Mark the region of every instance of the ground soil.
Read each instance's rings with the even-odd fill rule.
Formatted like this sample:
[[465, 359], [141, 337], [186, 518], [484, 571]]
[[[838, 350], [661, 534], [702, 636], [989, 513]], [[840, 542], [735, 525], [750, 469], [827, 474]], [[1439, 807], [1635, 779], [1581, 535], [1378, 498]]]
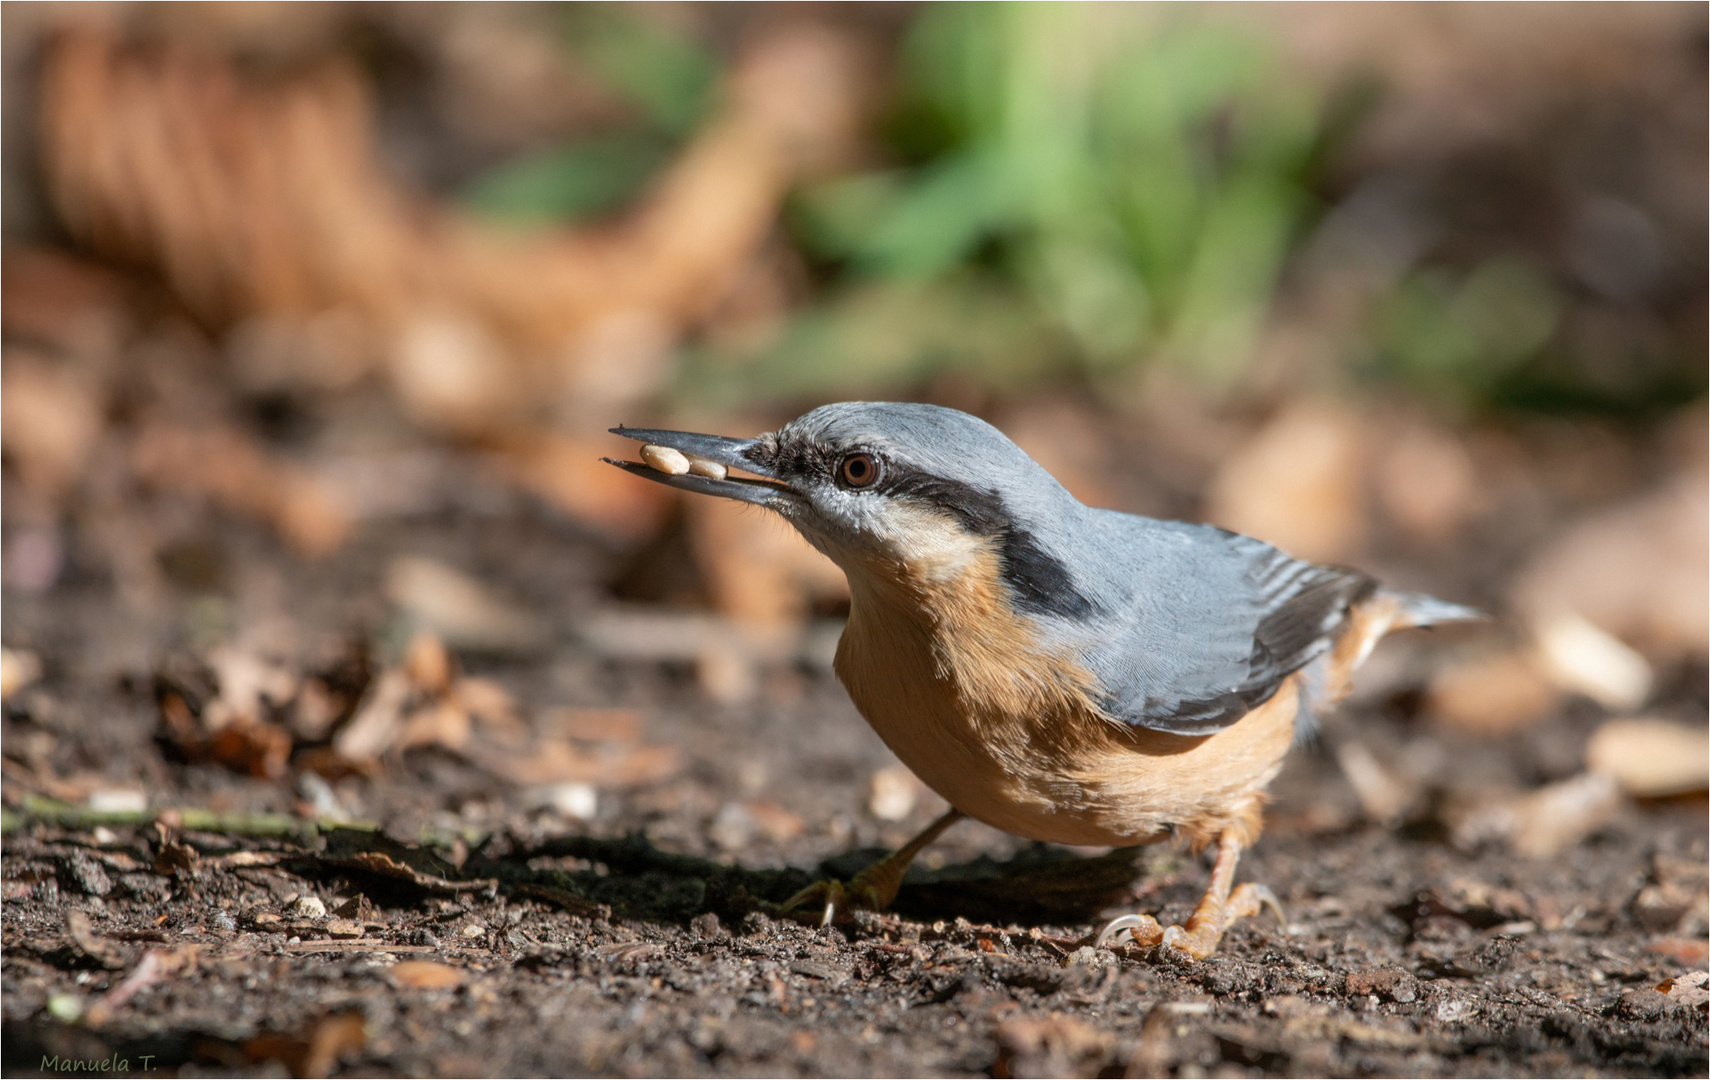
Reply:
[[[1183, 920], [1206, 880], [1203, 861], [1163, 847], [1116, 855], [1034, 848], [967, 822], [936, 846], [891, 913], [825, 929], [781, 919], [772, 907], [829, 867], [847, 874], [862, 850], [899, 842], [943, 807], [924, 793], [904, 820], [881, 821], [868, 812], [870, 777], [893, 762], [818, 660], [769, 666], [750, 699], [714, 705], [686, 665], [604, 653], [580, 630], [626, 554], [522, 498], [472, 490], [431, 513], [368, 530], [338, 559], [305, 565], [259, 529], [219, 519], [210, 528], [230, 605], [207, 617], [231, 626], [287, 606], [304, 656], [337, 648], [353, 630], [385, 636], [376, 580], [398, 550], [456, 557], [552, 627], [550, 648], [459, 658], [524, 702], [635, 708], [646, 717], [645, 741], [676, 748], [684, 767], [663, 782], [604, 790], [586, 821], [539, 807], [456, 754], [429, 747], [392, 756], [383, 772], [330, 785], [342, 808], [385, 827], [257, 836], [242, 815], [301, 812], [313, 786], [245, 778], [216, 763], [188, 763], [163, 740], [154, 687], [164, 658], [199, 648], [183, 619], [144, 626], [113, 601], [111, 579], [74, 573], [45, 597], [8, 597], [5, 638], [44, 657], [44, 680], [8, 702], [4, 733], [11, 758], [35, 739], [42, 767], [144, 782], [151, 807], [213, 808], [215, 821], [77, 817], [27, 799], [9, 759], [4, 869], [4, 1068], [10, 1076], [96, 1065], [188, 1075], [1150, 1075], [1633, 1076], [1706, 1074], [1706, 1007], [1668, 981], [1701, 967], [1707, 808], [1702, 798], [1627, 805], [1612, 822], [1550, 860], [1523, 859], [1500, 845], [1454, 844], [1430, 807], [1392, 826], [1368, 822], [1335, 764], [1333, 749], [1351, 735], [1397, 745], [1422, 738], [1405, 692], [1362, 696], [1327, 721], [1320, 742], [1298, 749], [1275, 789], [1269, 831], [1241, 864], [1240, 878], [1268, 883], [1284, 904], [1288, 928], [1263, 918], [1238, 925], [1204, 963], [1159, 951], [1084, 949], [1102, 914], [1128, 908]], [[1498, 740], [1429, 733], [1447, 769], [1521, 787], [1574, 773], [1595, 712], [1571, 707], [1547, 724]], [[1703, 667], [1665, 673], [1675, 697], [1703, 713]]]

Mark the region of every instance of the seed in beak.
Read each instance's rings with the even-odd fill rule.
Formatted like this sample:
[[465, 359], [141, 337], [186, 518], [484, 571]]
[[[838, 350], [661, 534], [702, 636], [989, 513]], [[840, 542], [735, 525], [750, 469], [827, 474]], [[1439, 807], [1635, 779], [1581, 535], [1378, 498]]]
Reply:
[[644, 445], [640, 453], [644, 462], [656, 470], [673, 476], [688, 473], [691, 469], [689, 459], [679, 451], [673, 448], [655, 445]]
[[728, 468], [723, 464], [705, 459], [690, 457], [688, 461], [688, 468], [690, 472], [696, 475], [722, 481], [728, 476]]

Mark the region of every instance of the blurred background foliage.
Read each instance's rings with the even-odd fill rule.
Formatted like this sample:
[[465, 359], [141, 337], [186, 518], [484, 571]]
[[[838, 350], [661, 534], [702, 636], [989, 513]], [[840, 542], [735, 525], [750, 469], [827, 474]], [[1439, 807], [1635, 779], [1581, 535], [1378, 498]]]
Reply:
[[[363, 481], [394, 466], [354, 457], [427, 445], [472, 459], [583, 523], [630, 539], [658, 534], [669, 505], [598, 463], [612, 421], [769, 426], [826, 399], [888, 397], [942, 401], [1009, 422], [1054, 468], [1092, 474], [1099, 439], [1124, 438], [1152, 472], [1126, 505], [1260, 528], [1229, 505], [1280, 501], [1263, 469], [1240, 480], [1242, 457], [1289, 459], [1284, 481], [1342, 494], [1294, 517], [1350, 523], [1334, 544], [1280, 528], [1265, 534], [1328, 558], [1351, 558], [1363, 542], [1366, 488], [1392, 488], [1405, 536], [1477, 519], [1479, 462], [1505, 459], [1472, 434], [1562, 417], [1582, 445], [1658, 432], [1705, 392], [1706, 154], [1703, 6], [971, 4], [11, 5], [4, 16], [5, 450], [15, 508], [49, 522], [102, 460], [146, 486], [182, 489], [278, 527], [300, 551], [330, 553], [375, 506], [427, 505], [432, 479]], [[1411, 443], [1370, 420], [1395, 405], [1422, 431]], [[1603, 493], [1640, 481], [1611, 467]]]
[[[1281, 78], [1266, 49], [1249, 34], [1122, 11], [1072, 6], [950, 5], [925, 12], [905, 42], [898, 99], [882, 130], [894, 164], [805, 190], [794, 220], [806, 250], [832, 268], [837, 286], [822, 315], [773, 354], [816, 354], [829, 372], [862, 366], [874, 351], [897, 354], [904, 375], [931, 374], [934, 365], [1035, 374], [1065, 370], [1094, 377], [1149, 359], [1177, 363], [1217, 383], [1240, 375], [1287, 249], [1308, 210], [1310, 168], [1321, 134], [1318, 104], [1306, 89]], [[960, 321], [1019, 322], [1025, 329], [957, 356], [915, 314], [934, 290], [954, 300]], [[901, 328], [875, 350], [862, 330], [877, 320]]]
[[[1411, 177], [1349, 175], [1348, 153], [1389, 92], [1381, 72], [1354, 66], [1338, 80], [1315, 79], [1280, 54], [1271, 23], [1164, 7], [967, 3], [912, 8], [902, 24], [859, 162], [795, 188], [780, 222], [808, 285], [790, 317], [764, 334], [692, 340], [669, 398], [728, 405], [761, 397], [803, 399], [906, 393], [948, 373], [1004, 393], [1071, 380], [1121, 392], [1136, 369], [1162, 365], [1186, 373], [1214, 396], [1238, 388], [1262, 357], [1262, 328], [1279, 306], [1363, 273], [1357, 310], [1327, 339], [1318, 377], [1397, 386], [1455, 414], [1504, 409], [1646, 414], [1703, 394], [1702, 314], [1680, 308], [1702, 281], [1703, 257], [1679, 240], [1644, 171], [1651, 148], [1625, 146], [1640, 159], [1585, 171], [1586, 138], [1608, 142], [1596, 152], [1619, 155], [1621, 103], [1587, 106], [1595, 87], [1562, 88], [1553, 130], [1519, 136], [1519, 145], [1455, 146]], [[480, 212], [511, 222], [595, 220], [630, 204], [712, 109], [725, 61], [709, 41], [635, 9], [574, 6], [555, 16], [563, 49], [631, 107], [625, 122], [506, 160], [474, 177], [461, 197]], [[1588, 131], [1573, 131], [1569, 113], [1589, 106]]]
[[709, 113], [722, 67], [710, 51], [688, 36], [619, 9], [595, 5], [573, 5], [557, 12], [562, 49], [633, 110], [630, 125], [526, 153], [483, 172], [468, 184], [461, 197], [476, 210], [500, 220], [526, 225], [555, 220], [574, 221], [613, 212], [633, 200]]

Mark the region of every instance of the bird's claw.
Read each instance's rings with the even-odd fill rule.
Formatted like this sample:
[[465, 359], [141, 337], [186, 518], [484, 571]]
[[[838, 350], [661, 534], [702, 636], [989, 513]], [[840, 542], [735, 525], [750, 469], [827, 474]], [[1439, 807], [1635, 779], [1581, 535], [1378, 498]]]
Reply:
[[1115, 948], [1130, 942], [1144, 948], [1161, 946], [1178, 950], [1195, 959], [1205, 959], [1215, 950], [1225, 929], [1238, 919], [1255, 916], [1262, 910], [1269, 910], [1276, 918], [1283, 933], [1287, 934], [1287, 921], [1277, 897], [1267, 886], [1247, 882], [1234, 890], [1219, 912], [1196, 911], [1186, 926], [1174, 925], [1163, 927], [1150, 915], [1134, 914], [1118, 917], [1104, 926], [1097, 936], [1094, 946]]
[[889, 906], [900, 886], [900, 874], [890, 874], [882, 869], [886, 864], [881, 862], [859, 873], [847, 883], [831, 880], [816, 882], [797, 893], [782, 905], [781, 912], [787, 914], [820, 911], [819, 926], [831, 926], [838, 916], [856, 909], [879, 912]]

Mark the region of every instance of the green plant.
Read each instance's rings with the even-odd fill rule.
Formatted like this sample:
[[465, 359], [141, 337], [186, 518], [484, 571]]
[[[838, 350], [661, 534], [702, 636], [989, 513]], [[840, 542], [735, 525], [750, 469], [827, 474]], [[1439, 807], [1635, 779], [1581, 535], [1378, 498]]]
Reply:
[[[1092, 376], [1161, 358], [1220, 382], [1242, 373], [1288, 245], [1309, 205], [1306, 181], [1320, 137], [1315, 96], [1283, 77], [1257, 39], [1206, 19], [1179, 20], [1171, 9], [1091, 4], [941, 4], [925, 9], [905, 44], [899, 103], [884, 131], [895, 165], [826, 182], [800, 193], [790, 221], [801, 244], [829, 273], [831, 286], [821, 307], [748, 362], [750, 374], [769, 386], [806, 391], [826, 382], [865, 381], [877, 364], [889, 378], [918, 378], [951, 366], [998, 382], [1071, 370]], [[957, 332], [947, 335], [939, 306], [952, 310]]]
[[462, 194], [465, 204], [489, 217], [519, 223], [586, 219], [614, 210], [634, 197], [708, 113], [720, 67], [711, 54], [691, 38], [620, 7], [571, 5], [564, 11], [566, 44], [576, 61], [631, 107], [634, 120], [623, 128], [579, 138], [512, 159], [477, 177]]

